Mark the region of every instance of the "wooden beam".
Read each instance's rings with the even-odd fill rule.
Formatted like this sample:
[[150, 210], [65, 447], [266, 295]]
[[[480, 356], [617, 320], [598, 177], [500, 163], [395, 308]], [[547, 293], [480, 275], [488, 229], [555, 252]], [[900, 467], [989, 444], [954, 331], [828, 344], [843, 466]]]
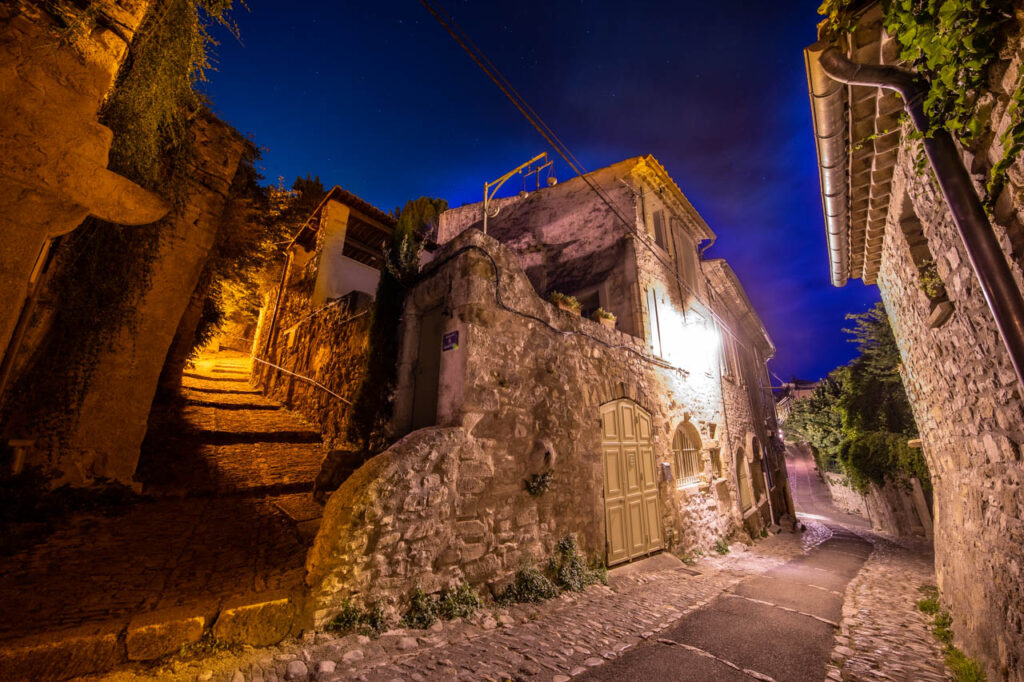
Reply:
[[351, 217], [354, 217], [367, 225], [389, 236], [393, 233], [393, 229], [359, 211], [355, 208], [351, 208]]

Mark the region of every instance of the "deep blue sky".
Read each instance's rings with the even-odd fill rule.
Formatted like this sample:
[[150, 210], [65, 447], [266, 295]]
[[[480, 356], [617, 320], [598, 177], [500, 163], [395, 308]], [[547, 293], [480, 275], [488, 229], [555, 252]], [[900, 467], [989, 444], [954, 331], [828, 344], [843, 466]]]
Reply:
[[[558, 0], [497, 3], [480, 0], [443, 0], [442, 4], [590, 170], [648, 152], [659, 159], [720, 238], [708, 255], [727, 258], [739, 275], [779, 350], [770, 366], [779, 376], [815, 379], [850, 359], [854, 350], [842, 333], [845, 313], [866, 310], [877, 298], [877, 289], [853, 281], [841, 290], [830, 284], [802, 50], [814, 38], [818, 0], [665, 2]], [[327, 187], [337, 184], [386, 210], [422, 195], [444, 197], [452, 206], [479, 200], [484, 183], [547, 148], [542, 139], [416, 0], [277, 2], [249, 0], [250, 11], [235, 11], [242, 43], [218, 30], [217, 65], [205, 87], [216, 112], [265, 148], [262, 170], [268, 179], [317, 174]], [[572, 172], [558, 159], [555, 174], [564, 181]]]

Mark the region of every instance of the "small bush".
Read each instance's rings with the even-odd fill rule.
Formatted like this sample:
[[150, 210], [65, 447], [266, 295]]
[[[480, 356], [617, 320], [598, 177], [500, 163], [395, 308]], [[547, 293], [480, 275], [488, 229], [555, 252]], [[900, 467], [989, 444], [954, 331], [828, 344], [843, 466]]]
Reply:
[[[556, 585], [561, 588], [578, 592], [583, 590], [586, 586], [600, 582], [607, 583], [606, 570], [603, 579], [599, 572], [588, 567], [578, 549], [578, 542], [575, 534], [569, 534], [560, 539], [556, 547], [555, 555], [550, 562], [550, 568]], [[603, 563], [600, 568], [604, 570]]]
[[685, 565], [692, 566], [696, 564], [696, 559], [693, 554], [687, 552], [683, 552], [678, 555], [678, 557]]
[[716, 552], [720, 555], [725, 555], [729, 553], [730, 549], [728, 543], [724, 538], [720, 538], [715, 544], [714, 548]]
[[412, 592], [409, 608], [401, 622], [402, 626], [411, 628], [424, 629], [428, 628], [438, 620], [438, 605], [435, 599], [425, 593], [422, 588], [418, 587]]
[[934, 597], [927, 597], [929, 598], [922, 599], [917, 602], [917, 608], [922, 612], [929, 615], [933, 615], [938, 614], [941, 609], [938, 599]]
[[354, 632], [367, 635], [377, 635], [388, 629], [389, 623], [382, 607], [378, 604], [374, 604], [366, 610], [361, 609], [346, 599], [342, 604], [339, 612], [326, 625], [326, 630], [339, 634], [346, 634]]
[[378, 635], [390, 628], [390, 622], [383, 609], [380, 604], [374, 604], [367, 610], [363, 614], [364, 631], [374, 635]]
[[467, 584], [461, 583], [456, 586], [443, 592], [437, 604], [438, 615], [443, 619], [448, 620], [460, 617], [465, 618], [476, 612], [481, 607], [481, 601], [475, 590]]
[[940, 612], [934, 616], [933, 625], [933, 632], [938, 640], [946, 645], [951, 645], [953, 640], [953, 631], [951, 630], [952, 620], [951, 616], [946, 612]]
[[524, 488], [532, 497], [538, 497], [542, 495], [549, 489], [552, 478], [552, 472], [548, 471], [540, 474], [534, 474], [524, 480]]
[[612, 313], [600, 307], [591, 314], [591, 319], [595, 321], [599, 321], [603, 319], [612, 321], [616, 320], [616, 316]]
[[361, 625], [363, 612], [356, 606], [347, 600], [342, 603], [341, 610], [327, 623], [326, 630], [343, 634], [355, 631]]
[[499, 595], [498, 600], [501, 604], [520, 603], [536, 603], [558, 596], [559, 590], [553, 583], [536, 568], [531, 567], [520, 570], [512, 583]]

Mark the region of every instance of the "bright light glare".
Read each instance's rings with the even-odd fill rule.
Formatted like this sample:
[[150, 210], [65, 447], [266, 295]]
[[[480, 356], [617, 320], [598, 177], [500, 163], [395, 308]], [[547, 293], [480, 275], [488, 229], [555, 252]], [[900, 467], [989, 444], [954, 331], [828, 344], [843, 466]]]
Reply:
[[665, 356], [673, 365], [695, 370], [704, 370], [712, 368], [717, 360], [720, 343], [720, 337], [715, 327], [694, 312], [684, 316], [667, 307], [658, 310], [661, 317], [661, 332]]

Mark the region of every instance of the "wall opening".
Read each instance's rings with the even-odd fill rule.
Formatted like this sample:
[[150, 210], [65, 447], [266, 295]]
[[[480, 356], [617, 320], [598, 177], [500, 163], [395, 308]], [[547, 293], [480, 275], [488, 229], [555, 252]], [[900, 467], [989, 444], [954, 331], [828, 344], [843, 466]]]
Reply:
[[443, 329], [443, 306], [437, 306], [423, 313], [421, 320], [417, 357], [415, 362], [412, 419], [412, 430], [435, 425], [437, 421], [437, 412], [440, 370], [440, 363]]

